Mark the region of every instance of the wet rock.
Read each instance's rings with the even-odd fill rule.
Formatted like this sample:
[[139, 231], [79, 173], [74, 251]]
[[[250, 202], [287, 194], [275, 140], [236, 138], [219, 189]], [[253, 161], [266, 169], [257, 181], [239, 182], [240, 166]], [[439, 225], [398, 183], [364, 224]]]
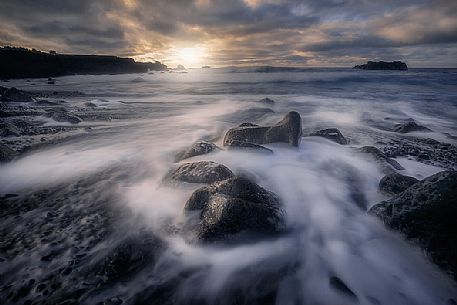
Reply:
[[284, 225], [284, 214], [282, 210], [279, 198], [273, 193], [264, 189], [258, 185], [243, 177], [235, 177], [230, 179], [215, 183], [209, 186], [198, 189], [193, 193], [187, 202], [184, 209], [186, 214], [195, 216], [194, 211], [198, 215], [197, 219], [190, 218], [188, 226], [195, 235], [194, 238], [203, 241], [213, 241], [229, 237], [229, 236], [243, 232], [254, 232], [264, 234], [274, 233], [280, 231]]
[[415, 131], [431, 131], [430, 129], [424, 126], [418, 124], [414, 121], [408, 121], [408, 122], [401, 124], [396, 125], [394, 129], [395, 132], [403, 133], [407, 133]]
[[0, 122], [0, 136], [2, 137], [15, 136], [19, 136], [21, 135], [21, 131], [14, 125], [10, 123], [6, 122]]
[[326, 138], [339, 144], [344, 145], [348, 144], [349, 142], [342, 134], [338, 129], [334, 128], [328, 128], [330, 129], [326, 129], [320, 130], [310, 134], [310, 136], [318, 136]]
[[169, 172], [164, 180], [169, 180], [180, 181], [190, 183], [212, 183], [218, 181], [224, 180], [232, 177], [233, 175], [232, 171], [225, 166], [211, 161], [199, 161], [201, 162], [186, 163], [182, 164], [176, 169]]
[[380, 180], [379, 187], [380, 191], [386, 194], [391, 195], [399, 194], [420, 180], [413, 177], [405, 176], [398, 173], [392, 173], [385, 176]]
[[82, 120], [82, 119], [75, 115], [62, 111], [51, 111], [47, 113], [46, 116], [51, 118], [57, 122], [67, 122], [73, 124], [77, 124], [83, 121]]
[[258, 103], [269, 105], [274, 105], [275, 103], [275, 101], [267, 97], [265, 98], [264, 98], [258, 101]]
[[214, 151], [219, 148], [214, 144], [209, 142], [204, 141], [200, 141], [193, 144], [187, 149], [180, 152], [176, 154], [175, 158], [175, 162], [178, 162], [182, 160], [187, 159], [192, 157], [210, 153]]
[[130, 237], [122, 242], [105, 258], [96, 264], [96, 274], [102, 277], [104, 282], [106, 283], [125, 279], [130, 277], [142, 269], [146, 265], [153, 262], [154, 260], [164, 248], [164, 243], [152, 235], [139, 235], [137, 236]]
[[370, 154], [382, 168], [383, 172], [388, 173], [389, 173], [393, 172], [392, 168], [398, 170], [403, 170], [404, 168], [396, 161], [395, 160], [388, 157], [382, 152], [377, 148], [373, 146], [364, 146], [359, 149], [360, 152]]
[[0, 143], [0, 163], [11, 161], [17, 155], [16, 151], [12, 150], [11, 148], [4, 144]]
[[415, 241], [429, 253], [435, 263], [442, 267], [457, 279], [457, 234], [457, 222], [455, 221], [457, 217], [457, 171], [443, 171], [414, 184], [403, 192], [386, 201], [377, 204], [370, 209], [369, 213], [378, 217], [388, 226], [393, 229], [403, 233], [407, 238]]
[[347, 296], [352, 298], [357, 299], [357, 297], [355, 293], [338, 277], [334, 276], [332, 276], [329, 281], [330, 282], [330, 286], [341, 293], [345, 294]]
[[232, 150], [245, 150], [259, 152], [263, 153], [272, 154], [274, 151], [270, 149], [261, 145], [255, 144], [254, 143], [242, 142], [234, 140], [228, 143], [227, 144], [227, 149]]
[[256, 144], [264, 144], [278, 142], [284, 142], [294, 146], [298, 146], [301, 140], [302, 131], [301, 126], [301, 120], [300, 116], [297, 112], [291, 111], [279, 122], [273, 126], [248, 126], [244, 125], [233, 128], [228, 131], [225, 136], [224, 141], [224, 146], [230, 146], [230, 143], [234, 141], [251, 143]]
[[44, 106], [56, 106], [60, 105], [60, 103], [55, 101], [51, 101], [43, 99], [41, 100], [39, 100], [35, 102], [35, 105]]
[[32, 102], [34, 101], [33, 97], [29, 94], [25, 92], [14, 87], [7, 89], [2, 95], [2, 100], [8, 102]]
[[51, 78], [48, 78], [47, 83], [48, 84], [55, 84], [55, 79]]

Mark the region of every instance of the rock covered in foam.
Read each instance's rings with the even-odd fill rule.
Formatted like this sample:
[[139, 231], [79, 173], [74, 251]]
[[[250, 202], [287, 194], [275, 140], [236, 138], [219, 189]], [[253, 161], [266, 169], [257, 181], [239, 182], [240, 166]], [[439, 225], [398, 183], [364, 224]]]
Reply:
[[413, 177], [405, 176], [398, 173], [392, 173], [385, 176], [380, 180], [379, 187], [380, 191], [386, 194], [391, 195], [398, 194], [402, 192], [420, 180]]
[[177, 168], [169, 172], [164, 180], [172, 181], [170, 180], [192, 183], [211, 183], [227, 179], [233, 176], [232, 171], [225, 166], [211, 161], [199, 161], [201, 162], [186, 163], [182, 164]]
[[444, 268], [457, 277], [457, 237], [457, 171], [443, 171], [416, 183], [401, 193], [388, 200], [375, 205], [370, 209], [369, 213], [378, 217], [388, 226], [393, 229], [403, 233], [406, 237], [415, 241], [427, 251], [436, 263]]
[[194, 192], [186, 203], [184, 210], [186, 214], [196, 216], [191, 212], [197, 212], [197, 219], [190, 217], [187, 225], [194, 234], [197, 240], [206, 241], [213, 241], [231, 236], [232, 235], [244, 232], [252, 232], [264, 234], [274, 233], [280, 231], [284, 225], [284, 215], [279, 198], [276, 194], [266, 190], [255, 183], [243, 177], [234, 177], [199, 189]]
[[381, 167], [382, 171], [386, 173], [391, 173], [393, 172], [392, 168], [396, 170], [403, 170], [404, 168], [395, 160], [386, 156], [386, 155], [377, 148], [373, 146], [364, 146], [359, 149], [360, 152], [370, 154]]
[[301, 123], [301, 118], [298, 112], [292, 111], [287, 114], [280, 122], [272, 126], [260, 126], [252, 124], [249, 125], [243, 124], [237, 127], [230, 129], [226, 134], [223, 142], [225, 146], [229, 146], [234, 142], [244, 142], [256, 144], [264, 144], [278, 142], [288, 143], [293, 146], [298, 146], [300, 142], [302, 134]]
[[424, 126], [418, 124], [414, 121], [408, 121], [408, 122], [401, 124], [396, 125], [394, 129], [395, 132], [402, 133], [407, 133], [417, 131], [427, 131], [427, 132], [431, 131], [430, 129]]
[[325, 129], [314, 132], [309, 135], [312, 136], [318, 136], [326, 138], [330, 140], [339, 144], [344, 145], [348, 144], [349, 142], [342, 134], [337, 128], [328, 128], [330, 129]]
[[214, 144], [209, 142], [203, 141], [200, 141], [193, 143], [190, 147], [182, 151], [178, 152], [175, 156], [175, 162], [178, 162], [182, 160], [201, 155], [210, 153], [218, 149], [218, 147]]

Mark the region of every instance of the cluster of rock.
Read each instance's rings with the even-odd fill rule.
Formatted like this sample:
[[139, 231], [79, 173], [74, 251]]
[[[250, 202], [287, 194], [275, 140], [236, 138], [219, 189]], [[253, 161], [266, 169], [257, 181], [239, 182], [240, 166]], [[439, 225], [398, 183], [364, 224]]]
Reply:
[[[189, 239], [207, 242], [236, 237], [246, 234], [269, 234], [281, 232], [284, 227], [284, 213], [278, 196], [245, 177], [235, 174], [226, 166], [210, 161], [199, 161], [190, 163], [182, 163], [166, 175], [165, 182], [176, 181], [191, 183], [201, 183], [209, 185], [197, 189], [186, 202], [184, 212], [187, 217], [187, 221], [184, 227]], [[226, 149], [251, 149], [273, 152], [260, 144], [280, 142], [287, 143], [295, 147], [299, 145], [301, 136], [301, 118], [297, 112], [289, 112], [281, 121], [272, 126], [261, 126], [250, 123], [244, 123], [227, 131], [223, 142]], [[192, 144], [188, 149], [179, 152], [175, 157], [175, 161], [179, 162], [185, 159], [210, 153], [220, 149], [215, 144], [203, 141]]]
[[457, 216], [457, 171], [448, 170], [438, 173], [423, 180], [419, 181], [411, 177], [407, 177], [396, 174], [384, 177], [380, 183], [381, 190], [387, 193], [396, 195], [389, 199], [373, 206], [368, 212], [378, 217], [389, 227], [404, 234], [409, 239], [420, 245], [431, 257], [435, 263], [442, 267], [457, 279], [457, 224], [455, 220]]

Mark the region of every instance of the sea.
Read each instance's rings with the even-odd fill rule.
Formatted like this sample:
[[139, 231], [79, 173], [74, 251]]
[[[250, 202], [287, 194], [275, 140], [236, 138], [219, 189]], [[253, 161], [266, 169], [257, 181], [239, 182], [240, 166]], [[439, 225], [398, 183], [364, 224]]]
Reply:
[[[76, 125], [82, 136], [30, 151], [14, 161], [0, 166], [0, 193], [28, 194], [60, 187], [62, 201], [57, 210], [46, 198], [15, 216], [4, 215], [0, 226], [6, 236], [20, 235], [10, 247], [24, 247], [14, 256], [0, 250], [0, 293], [5, 301], [15, 304], [7, 293], [33, 279], [28, 298], [42, 302], [64, 301], [64, 292], [83, 288], [81, 295], [74, 293], [66, 297], [80, 304], [112, 304], [108, 300], [131, 304], [319, 304], [334, 305], [355, 304], [412, 305], [455, 304], [457, 289], [454, 281], [434, 264], [414, 241], [407, 241], [400, 233], [389, 230], [380, 220], [367, 213], [370, 207], [389, 198], [377, 188], [384, 173], [370, 155], [359, 153], [357, 149], [363, 146], [382, 146], [397, 140], [432, 139], [442, 143], [457, 144], [457, 69], [410, 69], [406, 71], [368, 71], [345, 68], [245, 68], [229, 67], [166, 72], [114, 75], [76, 75], [55, 78], [55, 84], [47, 84], [47, 79], [11, 80], [0, 85], [29, 91], [50, 92], [48, 100], [64, 100], [65, 106], [84, 120]], [[208, 160], [224, 164], [235, 173], [250, 176], [258, 185], [279, 195], [286, 217], [286, 233], [267, 238], [255, 238], [238, 243], [190, 243], [179, 230], [185, 220], [183, 208], [189, 196], [203, 184], [168, 184], [163, 180], [169, 170], [177, 166], [174, 159], [176, 153], [201, 140], [213, 142], [221, 148], [212, 153], [195, 157], [181, 162]], [[252, 151], [225, 150], [222, 143], [225, 131], [245, 121], [269, 126], [280, 121], [288, 111], [297, 111], [302, 118], [303, 137], [298, 148], [282, 143], [265, 144], [275, 153], [263, 154]], [[129, 275], [92, 288], [84, 273], [113, 252], [127, 238], [141, 230], [150, 232], [164, 243], [165, 249], [133, 271], [127, 267], [120, 273]], [[96, 193], [105, 195], [116, 214], [110, 223], [111, 228], [92, 245], [86, 242], [91, 236], [74, 237], [74, 233], [90, 223], [93, 210], [86, 208]], [[400, 173], [422, 179], [454, 166], [443, 163], [423, 162], [409, 155], [395, 158], [404, 168]], [[70, 213], [69, 226], [53, 227], [49, 240], [42, 236], [49, 212], [60, 214]], [[324, 128], [337, 128], [350, 142], [345, 146], [321, 137], [307, 135]], [[125, 176], [103, 177], [111, 183], [109, 188], [98, 187], [99, 180], [87, 178], [112, 168], [125, 168]], [[412, 119], [431, 130], [400, 134], [394, 131], [396, 125]], [[43, 296], [36, 286], [56, 273], [61, 285], [48, 289], [49, 297]], [[354, 175], [358, 177], [357, 187], [367, 202], [363, 208], [354, 202], [351, 192]], [[73, 260], [75, 253], [83, 254], [69, 276], [64, 278], [61, 270]], [[76, 180], [92, 184], [88, 192], [64, 188]], [[61, 240], [59, 251], [51, 262], [42, 259], [54, 246], [52, 240]], [[42, 117], [45, 126], [75, 126]], [[67, 97], [52, 97], [53, 91], [78, 92]], [[265, 97], [275, 100], [273, 104], [258, 102]]]

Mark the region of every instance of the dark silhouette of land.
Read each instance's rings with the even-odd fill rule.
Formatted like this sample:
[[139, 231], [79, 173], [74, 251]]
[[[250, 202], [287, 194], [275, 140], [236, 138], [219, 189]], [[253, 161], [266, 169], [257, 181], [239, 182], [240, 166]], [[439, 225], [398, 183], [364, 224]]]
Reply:
[[408, 70], [406, 63], [399, 61], [387, 62], [381, 61], [377, 62], [369, 61], [365, 64], [359, 65], [357, 65], [353, 67], [354, 69], [373, 70]]
[[75, 55], [57, 54], [54, 50], [48, 53], [24, 48], [10, 47], [2, 47], [0, 50], [0, 78], [4, 79], [15, 78], [38, 78], [80, 74], [112, 74], [135, 73], [143, 73], [152, 70], [167, 70], [167, 66], [157, 61], [153, 62], [136, 62], [131, 58], [124, 58], [115, 56], [97, 55]]

